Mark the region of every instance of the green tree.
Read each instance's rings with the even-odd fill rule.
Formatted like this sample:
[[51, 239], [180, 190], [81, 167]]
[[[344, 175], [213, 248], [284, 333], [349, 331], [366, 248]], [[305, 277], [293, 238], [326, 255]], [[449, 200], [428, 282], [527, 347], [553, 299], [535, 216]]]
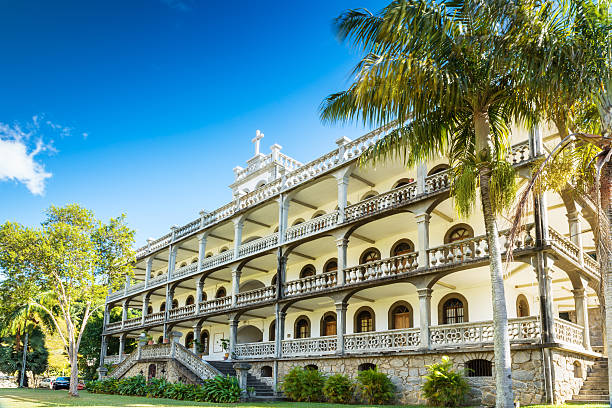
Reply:
[[[49, 353], [45, 343], [45, 336], [42, 330], [38, 326], [29, 327], [29, 334], [26, 362], [26, 372], [31, 372], [33, 376], [41, 374], [47, 369]], [[23, 346], [15, 336], [8, 336], [2, 338], [0, 342], [0, 371], [7, 373], [17, 373], [17, 382], [18, 384], [22, 368]], [[27, 376], [26, 375], [24, 384], [27, 388]]]
[[362, 165], [393, 157], [402, 159], [408, 167], [440, 155], [448, 155], [452, 171], [451, 192], [460, 216], [468, 216], [476, 205], [478, 187], [489, 249], [494, 329], [495, 363], [498, 407], [512, 407], [513, 403], [509, 338], [500, 244], [496, 215], [509, 208], [516, 194], [514, 170], [507, 160], [509, 145], [509, 129], [513, 120], [530, 119], [534, 116], [535, 92], [529, 87], [538, 85], [523, 71], [527, 65], [519, 60], [527, 54], [523, 32], [533, 25], [547, 22], [548, 15], [530, 2], [395, 0], [375, 16], [366, 10], [349, 10], [337, 18], [335, 25], [339, 37], [352, 43], [366, 54], [354, 69], [356, 78], [348, 90], [330, 95], [322, 105], [322, 119], [327, 122], [360, 120], [366, 124], [389, 127], [390, 131], [363, 154], [360, 161]]
[[71, 369], [70, 395], [78, 396], [78, 353], [84, 330], [91, 315], [103, 306], [108, 282], [119, 282], [119, 277], [132, 274], [132, 264], [134, 257], [132, 249], [134, 234], [126, 225], [124, 216], [111, 219], [108, 223], [103, 223], [95, 218], [92, 212], [75, 204], [71, 204], [61, 208], [52, 206], [48, 209], [46, 219], [39, 228], [28, 228], [15, 223], [8, 222], [0, 226], [0, 267], [9, 280], [27, 280], [35, 282], [48, 290], [29, 300], [31, 304], [44, 310], [51, 318], [68, 352]]

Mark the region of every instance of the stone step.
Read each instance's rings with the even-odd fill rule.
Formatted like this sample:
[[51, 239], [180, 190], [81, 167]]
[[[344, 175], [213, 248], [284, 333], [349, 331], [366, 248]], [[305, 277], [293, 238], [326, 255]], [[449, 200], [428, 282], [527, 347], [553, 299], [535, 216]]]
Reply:
[[605, 404], [609, 403], [609, 399], [605, 398], [607, 399], [596, 400], [598, 399], [592, 400], [574, 400], [576, 399], [568, 400], [567, 399], [566, 404], [577, 404], [581, 405], [588, 404]]
[[590, 400], [609, 400], [609, 395], [607, 394], [591, 393], [589, 394], [580, 394], [573, 396], [573, 400], [585, 401]]

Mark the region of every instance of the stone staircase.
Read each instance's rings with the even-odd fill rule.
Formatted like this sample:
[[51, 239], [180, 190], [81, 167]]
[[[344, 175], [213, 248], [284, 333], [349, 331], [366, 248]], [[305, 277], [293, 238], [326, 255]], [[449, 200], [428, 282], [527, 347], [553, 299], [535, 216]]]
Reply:
[[[264, 399], [268, 400], [275, 399], [274, 390], [269, 386], [259, 380], [255, 377], [249, 373], [247, 376], [247, 388], [252, 388], [255, 392], [255, 398], [260, 399]], [[236, 376], [236, 373], [233, 367], [233, 363], [225, 361], [208, 361], [209, 364], [219, 371], [224, 375]]]
[[585, 381], [579, 393], [566, 403], [573, 403], [586, 404], [591, 403], [608, 404], [610, 400], [609, 396], [608, 373], [608, 358], [598, 358], [588, 373]]

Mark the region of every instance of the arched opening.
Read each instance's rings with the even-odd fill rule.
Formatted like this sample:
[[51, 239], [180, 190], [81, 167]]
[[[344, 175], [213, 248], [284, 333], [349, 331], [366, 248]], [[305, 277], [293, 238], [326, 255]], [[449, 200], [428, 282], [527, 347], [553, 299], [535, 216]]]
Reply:
[[151, 364], [148, 366], [148, 370], [147, 379], [155, 378], [156, 376], [156, 364]]
[[573, 370], [574, 378], [583, 378], [583, 372], [581, 363], [578, 361], [574, 361], [573, 366]]
[[263, 339], [263, 335], [262, 331], [258, 328], [252, 325], [246, 325], [238, 328], [237, 337], [237, 343], [248, 343], [261, 342]]
[[361, 254], [360, 259], [360, 264], [364, 264], [370, 262], [376, 261], [381, 259], [381, 254], [379, 250], [373, 247], [367, 249]]
[[195, 302], [195, 300], [193, 296], [191, 295], [189, 295], [186, 300], [185, 304], [186, 306], [189, 305], [193, 305]]
[[175, 309], [179, 307], [179, 304], [177, 299], [173, 299], [172, 301], [172, 305], [171, 309]]
[[356, 311], [354, 321], [354, 333], [361, 333], [374, 331], [375, 325], [375, 314], [372, 308], [365, 306], [363, 306]]
[[472, 227], [466, 224], [457, 224], [449, 229], [446, 234], [444, 239], [444, 243], [448, 244], [460, 241], [474, 237], [474, 232]]
[[221, 287], [217, 289], [215, 296], [216, 299], [222, 298], [227, 296], [227, 293], [225, 288], [223, 287]]
[[324, 264], [323, 271], [325, 273], [330, 272], [337, 271], [338, 267], [337, 260], [336, 258], [331, 258]]
[[369, 370], [376, 371], [376, 365], [372, 363], [363, 363], [358, 366], [358, 371], [360, 372]]
[[329, 311], [324, 314], [321, 320], [320, 332], [322, 336], [332, 336], [337, 334], [337, 320], [335, 312]]
[[517, 296], [516, 305], [516, 309], [517, 317], [528, 317], [530, 314], [529, 308], [529, 304], [525, 295], [521, 294]]
[[209, 342], [210, 338], [209, 333], [207, 330], [202, 330], [200, 335], [200, 339], [199, 352], [203, 354], [204, 355], [208, 355], [209, 353]]
[[193, 347], [194, 338], [194, 334], [192, 331], [188, 333], [187, 334], [185, 338], [185, 344], [184, 342], [185, 347], [189, 349]]
[[147, 315], [149, 315], [153, 313], [153, 308], [150, 304], [147, 308]]
[[194, 264], [198, 262], [198, 260], [199, 259], [195, 258], [191, 261], [191, 264]]
[[165, 311], [166, 307], [166, 303], [164, 302], [162, 302], [160, 306], [160, 312], [161, 312]]
[[157, 340], [157, 344], [162, 344], [163, 342], [163, 336], [159, 336]]
[[266, 181], [264, 180], [260, 180], [256, 185], [255, 189], [257, 189], [265, 185], [266, 183]]
[[273, 274], [275, 275], [273, 276], [271, 281], [271, 285], [274, 286], [277, 284], [277, 274]]
[[492, 377], [492, 362], [487, 360], [481, 359], [474, 359], [466, 362], [465, 365], [468, 377]]
[[309, 338], [311, 333], [310, 329], [311, 325], [310, 326], [310, 321], [307, 316], [302, 315], [296, 319], [294, 329], [294, 338]]
[[301, 269], [299, 277], [300, 277], [300, 279], [308, 277], [313, 276], [316, 274], [316, 270], [314, 266], [311, 264], [307, 264], [309, 265], [306, 265]]
[[375, 191], [370, 191], [366, 193], [362, 196], [362, 197], [360, 201], [363, 201], [368, 199], [371, 198], [375, 197], [379, 195], [379, 193]]
[[213, 253], [212, 252], [208, 252], [205, 257], [208, 258], [212, 257], [213, 255]]
[[393, 244], [390, 254], [391, 257], [403, 255], [411, 253], [415, 251], [414, 245], [412, 241], [408, 239], [402, 239]]
[[443, 172], [449, 169], [451, 167], [447, 164], [440, 164], [435, 166], [426, 174], [429, 176]]
[[229, 250], [229, 249], [228, 247], [224, 247], [220, 249], [219, 253], [223, 253]]
[[272, 368], [271, 366], [263, 366], [262, 368], [261, 366], [260, 376], [264, 378], [267, 378], [272, 377], [273, 373]]
[[180, 268], [182, 268], [188, 265], [187, 264], [186, 262], [182, 262], [179, 267]]
[[245, 282], [240, 285], [240, 292], [245, 292], [265, 287], [265, 286], [261, 281], [257, 280], [250, 280]]
[[319, 210], [321, 211], [316, 211], [311, 218], [312, 219], [314, 219], [322, 216], [326, 214], [325, 211]]
[[395, 182], [392, 188], [393, 189], [402, 187], [414, 182], [414, 179], [412, 178], [403, 178]]
[[304, 222], [305, 220], [301, 218], [299, 218], [295, 220], [292, 224], [292, 226], [298, 225]]
[[207, 300], [207, 296], [205, 292], [202, 291], [202, 301], [206, 301]]
[[443, 297], [440, 302], [438, 307], [439, 313], [438, 312], [439, 324], [451, 324], [468, 322], [468, 306], [467, 299], [463, 296], [457, 293], [452, 293]]
[[388, 323], [389, 329], [402, 329], [409, 328], [413, 327], [413, 309], [411, 305], [407, 302], [403, 301], [397, 301], [389, 308]]
[[270, 324], [269, 329], [269, 341], [275, 341], [276, 335], [276, 323], [274, 319]]
[[304, 370], [309, 370], [318, 371], [318, 366], [314, 364], [309, 364], [305, 366], [304, 365]]

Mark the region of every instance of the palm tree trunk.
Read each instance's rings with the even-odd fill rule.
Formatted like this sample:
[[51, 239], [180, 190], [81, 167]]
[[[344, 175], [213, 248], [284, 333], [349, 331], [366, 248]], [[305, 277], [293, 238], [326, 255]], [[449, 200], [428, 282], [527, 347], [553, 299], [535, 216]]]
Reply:
[[[606, 347], [608, 359], [609, 360], [612, 350], [612, 254], [607, 253], [606, 260], [608, 265], [601, 265], [602, 278], [604, 282], [605, 312], [605, 342], [604, 347]], [[607, 204], [607, 208], [609, 227], [612, 229], [612, 189], [610, 185], [610, 180], [612, 180], [612, 162], [608, 162], [601, 180], [601, 194], [605, 197]], [[612, 364], [608, 363], [608, 372], [609, 390], [612, 390]], [[605, 252], [609, 250], [608, 245], [604, 245], [599, 244]], [[612, 407], [612, 393], [609, 393], [610, 397], [609, 405]], [[605, 239], [604, 234], [600, 234], [600, 239]], [[612, 231], [611, 229], [609, 237], [612, 237]]]
[[71, 367], [70, 377], [69, 394], [72, 396], [78, 396], [78, 352], [76, 349], [75, 345], [71, 339], [69, 351], [69, 355]]

